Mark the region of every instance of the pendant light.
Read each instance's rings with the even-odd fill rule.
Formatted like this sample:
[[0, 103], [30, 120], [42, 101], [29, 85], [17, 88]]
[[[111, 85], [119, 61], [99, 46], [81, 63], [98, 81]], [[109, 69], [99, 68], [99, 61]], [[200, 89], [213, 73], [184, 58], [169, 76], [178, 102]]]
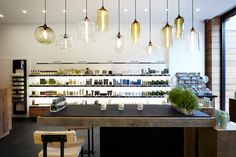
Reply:
[[194, 25], [194, 4], [193, 0], [192, 1], [192, 27], [188, 35], [188, 48], [192, 51], [199, 51], [200, 49], [200, 39], [199, 32], [195, 30]]
[[183, 37], [184, 27], [184, 19], [181, 15], [180, 17], [180, 0], [178, 0], [178, 15], [175, 19], [174, 23], [175, 27], [175, 38], [177, 39], [181, 39]]
[[47, 15], [46, 6], [46, 0], [44, 1], [45, 5], [44, 3], [45, 6], [44, 19], [44, 25], [40, 26], [35, 29], [34, 35], [37, 41], [40, 43], [47, 45], [53, 43], [55, 39], [55, 34], [53, 30], [54, 29], [52, 29], [46, 25], [46, 13]]
[[94, 23], [91, 21], [90, 20], [87, 15], [88, 15], [88, 0], [86, 0], [86, 15], [84, 19], [80, 21], [79, 26], [79, 40], [82, 42], [88, 43], [94, 41]]
[[65, 14], [64, 12], [65, 16], [65, 34], [63, 34], [57, 37], [56, 41], [57, 45], [61, 50], [65, 51], [70, 49], [73, 48], [73, 41], [71, 36], [67, 35], [67, 0], [65, 0]]
[[148, 54], [152, 54], [153, 52], [156, 48], [156, 46], [154, 46], [151, 40], [151, 27], [152, 29], [151, 24], [151, 0], [149, 0], [149, 40], [148, 44], [145, 49], [145, 53]]
[[108, 10], [104, 8], [104, 0], [102, 0], [102, 6], [101, 8], [97, 10], [97, 30], [100, 32], [104, 32], [108, 31], [109, 23], [108, 25], [109, 19], [109, 17]]
[[125, 40], [123, 35], [121, 35], [120, 30], [120, 0], [118, 0], [118, 33], [116, 37], [114, 43], [115, 41], [115, 45], [114, 45], [116, 53], [117, 52], [122, 52], [125, 48]]
[[133, 23], [131, 25], [131, 35], [132, 41], [134, 44], [138, 43], [140, 36], [140, 23], [137, 21], [136, 16], [136, 0], [135, 1], [135, 19]]
[[168, 0], [167, 1], [167, 10], [166, 8], [167, 21], [166, 25], [162, 28], [162, 47], [165, 48], [170, 48], [172, 46], [173, 42], [172, 30], [172, 26], [170, 25], [169, 25], [168, 21], [169, 23], [168, 18], [168, 11], [169, 13], [168, 6]]

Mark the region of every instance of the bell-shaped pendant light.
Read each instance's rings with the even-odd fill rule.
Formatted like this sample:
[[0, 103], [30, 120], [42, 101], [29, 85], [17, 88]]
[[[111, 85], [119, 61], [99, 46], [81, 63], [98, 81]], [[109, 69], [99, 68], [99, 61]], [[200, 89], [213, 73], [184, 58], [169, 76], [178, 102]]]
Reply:
[[116, 52], [120, 52], [124, 51], [124, 50], [126, 46], [125, 39], [123, 35], [121, 35], [120, 30], [120, 0], [118, 0], [118, 33], [114, 41], [114, 47]]
[[192, 51], [200, 51], [200, 37], [199, 32], [195, 30], [194, 25], [194, 4], [193, 0], [192, 1], [192, 27], [189, 33], [188, 34], [188, 49]]
[[175, 29], [175, 38], [177, 39], [181, 39], [183, 37], [184, 27], [184, 19], [181, 15], [180, 17], [180, 0], [178, 0], [178, 15], [175, 19], [174, 23]]
[[168, 6], [168, 0], [167, 1], [167, 10], [166, 8], [167, 21], [166, 25], [162, 28], [162, 47], [165, 48], [170, 48], [173, 44], [173, 32], [172, 27], [173, 26], [169, 25], [168, 20], [168, 11], [169, 13]]
[[44, 19], [44, 23], [45, 21], [44, 25], [37, 27], [34, 33], [34, 35], [37, 41], [40, 43], [47, 45], [53, 43], [55, 39], [55, 34], [53, 30], [54, 29], [52, 29], [46, 25], [46, 13], [47, 15], [46, 6], [46, 0], [45, 1], [45, 6]]
[[153, 54], [154, 50], [155, 52], [156, 47], [156, 45], [155, 47], [151, 40], [151, 27], [152, 29], [151, 24], [151, 0], [149, 0], [149, 40], [148, 44], [145, 48], [145, 53], [150, 55]]
[[109, 24], [109, 17], [108, 10], [104, 8], [104, 0], [102, 0], [102, 6], [101, 8], [97, 10], [97, 30], [100, 32], [104, 32], [108, 31], [109, 26], [108, 22]]
[[131, 35], [132, 41], [134, 44], [138, 43], [140, 36], [140, 23], [137, 21], [136, 16], [136, 0], [135, 1], [135, 19], [133, 23], [131, 25]]
[[88, 0], [86, 0], [86, 14], [85, 18], [80, 21], [79, 26], [79, 37], [78, 35], [79, 41], [87, 43], [95, 41], [94, 40], [94, 23], [89, 19], [87, 15], [88, 15]]
[[69, 49], [73, 48], [73, 40], [71, 36], [67, 35], [67, 0], [65, 0], [65, 34], [59, 35], [56, 40], [56, 43], [59, 48], [63, 51], [69, 50]]

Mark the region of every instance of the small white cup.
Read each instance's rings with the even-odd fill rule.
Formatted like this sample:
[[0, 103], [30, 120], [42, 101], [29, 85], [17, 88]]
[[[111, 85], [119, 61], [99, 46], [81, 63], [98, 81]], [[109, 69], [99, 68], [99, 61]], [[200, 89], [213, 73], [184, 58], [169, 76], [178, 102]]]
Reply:
[[143, 110], [144, 105], [142, 103], [138, 103], [137, 106], [137, 110], [141, 111], [142, 110]]
[[103, 111], [107, 110], [107, 104], [103, 103], [102, 105], [101, 103], [101, 110]]
[[118, 104], [118, 110], [124, 110], [124, 105], [125, 104], [122, 103]]

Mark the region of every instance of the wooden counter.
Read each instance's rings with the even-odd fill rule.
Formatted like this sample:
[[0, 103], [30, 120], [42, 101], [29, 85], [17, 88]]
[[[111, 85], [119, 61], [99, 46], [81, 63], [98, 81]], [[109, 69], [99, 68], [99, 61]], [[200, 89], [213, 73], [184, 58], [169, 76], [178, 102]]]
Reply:
[[144, 111], [137, 111], [135, 105], [129, 105], [125, 106], [125, 111], [118, 111], [117, 105], [113, 105], [109, 106], [107, 111], [101, 111], [99, 105], [86, 105], [88, 106], [82, 105], [72, 105], [59, 112], [55, 113], [47, 113], [42, 116], [38, 117], [37, 122], [42, 125], [61, 126], [71, 126], [76, 125], [85, 126], [112, 127], [215, 127], [215, 119], [202, 112], [198, 111], [192, 116], [186, 116], [174, 110], [168, 105], [148, 105], [144, 106]]

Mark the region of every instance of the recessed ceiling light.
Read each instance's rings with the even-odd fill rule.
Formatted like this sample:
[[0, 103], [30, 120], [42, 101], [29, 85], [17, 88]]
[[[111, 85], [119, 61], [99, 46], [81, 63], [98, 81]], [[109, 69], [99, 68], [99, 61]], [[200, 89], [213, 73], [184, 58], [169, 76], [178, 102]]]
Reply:
[[0, 18], [3, 18], [5, 16], [2, 14], [0, 14]]
[[26, 10], [22, 10], [22, 13], [26, 14], [28, 12]]
[[127, 12], [128, 10], [129, 9], [124, 9], [123, 12]]
[[167, 10], [169, 9], [165, 9], [165, 12], [169, 11]]
[[64, 13], [67, 11], [65, 9], [61, 11]]
[[42, 13], [46, 13], [47, 11], [46, 10], [42, 10]]
[[82, 12], [85, 13], [86, 13], [86, 9], [83, 9]]
[[200, 10], [200, 8], [196, 8], [196, 12], [199, 12]]
[[148, 9], [146, 8], [145, 7], [144, 12], [148, 12]]

